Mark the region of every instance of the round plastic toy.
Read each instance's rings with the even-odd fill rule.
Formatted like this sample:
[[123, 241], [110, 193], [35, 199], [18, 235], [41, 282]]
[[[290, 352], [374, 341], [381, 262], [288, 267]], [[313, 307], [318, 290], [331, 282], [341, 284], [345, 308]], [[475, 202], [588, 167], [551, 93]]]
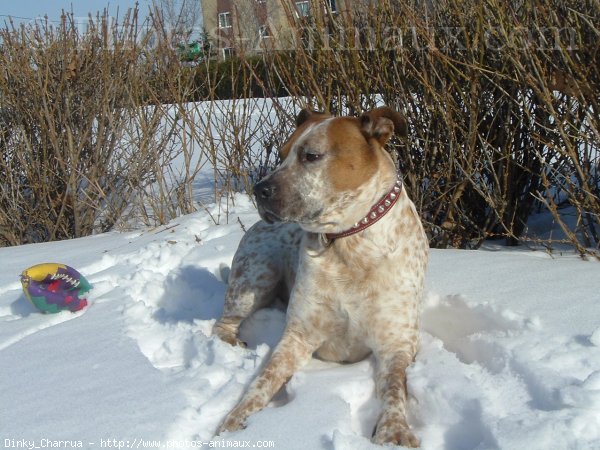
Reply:
[[57, 263], [45, 263], [32, 266], [21, 273], [21, 282], [25, 295], [32, 304], [43, 313], [56, 313], [65, 310], [74, 312], [82, 309], [88, 304], [86, 299], [81, 297], [92, 288], [87, 279], [76, 270], [66, 265]]

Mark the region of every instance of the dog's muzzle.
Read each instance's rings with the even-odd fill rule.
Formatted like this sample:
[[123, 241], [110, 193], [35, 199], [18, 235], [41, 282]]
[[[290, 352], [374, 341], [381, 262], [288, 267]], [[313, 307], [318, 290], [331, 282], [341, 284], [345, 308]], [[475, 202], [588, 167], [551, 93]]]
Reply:
[[268, 179], [264, 179], [256, 184], [253, 189], [253, 192], [257, 202], [258, 210], [259, 214], [264, 221], [271, 223], [281, 221], [280, 216], [275, 212], [273, 210], [275, 206], [274, 203], [278, 203], [275, 200], [277, 196], [277, 186]]
[[283, 222], [288, 222], [301, 224], [309, 224], [317, 220], [322, 213], [322, 208], [314, 202], [307, 203], [300, 193], [291, 189], [289, 184], [286, 184], [285, 180], [279, 171], [276, 176], [271, 175], [262, 180], [254, 186], [253, 192], [257, 202], [258, 210], [260, 216], [266, 223]]

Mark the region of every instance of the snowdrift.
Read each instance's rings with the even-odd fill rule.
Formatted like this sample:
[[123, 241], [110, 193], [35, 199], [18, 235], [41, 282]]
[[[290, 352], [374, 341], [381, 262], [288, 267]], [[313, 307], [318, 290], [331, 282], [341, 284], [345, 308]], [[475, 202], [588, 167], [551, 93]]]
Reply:
[[[34, 445], [93, 448], [106, 447], [197, 448], [213, 439], [217, 426], [242, 393], [282, 333], [285, 317], [283, 308], [261, 310], [243, 325], [242, 336], [249, 344], [248, 349], [234, 348], [211, 336], [212, 325], [222, 311], [225, 286], [219, 276], [221, 264], [229, 265], [244, 229], [259, 219], [248, 197], [238, 195], [227, 224], [215, 225], [205, 213], [192, 214], [158, 229], [126, 234], [110, 233], [77, 240], [0, 249], [0, 421], [0, 442], [7, 448], [33, 441]], [[410, 421], [424, 449], [600, 449], [600, 264], [570, 254], [552, 257], [543, 252], [489, 248], [480, 251], [432, 250], [422, 320], [422, 348], [409, 372]], [[345, 366], [314, 360], [293, 378], [267, 409], [250, 417], [247, 429], [221, 437], [229, 441], [280, 449], [376, 449], [369, 440], [380, 406], [374, 395], [372, 359]], [[40, 314], [24, 297], [18, 277], [22, 270], [40, 262], [61, 262], [77, 268], [95, 286], [88, 296], [91, 305], [77, 313]]]

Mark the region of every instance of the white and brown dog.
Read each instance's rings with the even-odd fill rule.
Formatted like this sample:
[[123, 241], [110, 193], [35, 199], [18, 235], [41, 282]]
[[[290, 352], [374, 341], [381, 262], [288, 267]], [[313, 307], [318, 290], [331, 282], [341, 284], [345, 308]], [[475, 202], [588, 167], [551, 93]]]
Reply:
[[283, 163], [254, 187], [261, 220], [246, 233], [233, 260], [223, 317], [215, 324], [215, 333], [222, 339], [233, 344], [239, 343], [237, 335], [241, 322], [257, 309], [266, 306], [276, 298], [289, 299], [286, 328], [268, 363], [221, 425], [220, 432], [241, 429], [249, 415], [264, 408], [286, 381], [314, 355], [327, 361], [356, 362], [373, 353], [376, 359], [376, 385], [383, 407], [373, 438], [374, 442], [419, 446], [406, 420], [406, 369], [417, 353], [420, 303], [428, 252], [428, 242], [418, 215], [402, 184], [392, 159], [384, 146], [394, 132], [406, 135], [406, 122], [403, 116], [386, 106], [363, 114], [360, 118], [331, 116], [303, 110], [296, 119], [297, 128], [280, 152]]

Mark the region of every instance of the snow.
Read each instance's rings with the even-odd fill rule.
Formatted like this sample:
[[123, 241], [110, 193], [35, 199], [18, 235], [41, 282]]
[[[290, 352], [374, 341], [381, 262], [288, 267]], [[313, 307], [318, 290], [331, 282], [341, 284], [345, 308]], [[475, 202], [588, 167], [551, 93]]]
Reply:
[[[232, 408], [281, 335], [285, 319], [284, 307], [261, 310], [243, 325], [242, 338], [250, 344], [247, 349], [231, 347], [212, 336], [212, 326], [222, 311], [225, 286], [220, 277], [221, 267], [230, 263], [243, 231], [259, 218], [248, 197], [237, 195], [226, 224], [215, 225], [205, 211], [177, 219], [165, 227], [133, 233], [110, 233], [81, 239], [0, 249], [0, 444], [7, 448], [28, 445], [66, 447], [80, 444], [84, 448], [132, 447], [195, 448], [214, 439], [214, 432], [228, 410]], [[422, 347], [414, 364], [409, 370], [410, 422], [425, 449], [600, 449], [600, 262], [584, 261], [572, 254], [552, 255], [543, 252], [490, 247], [479, 251], [431, 250], [422, 320]], [[247, 429], [224, 436], [229, 444], [272, 445], [277, 449], [377, 449], [369, 440], [381, 406], [374, 394], [372, 358], [344, 366], [315, 360], [296, 374], [266, 409], [250, 417]], [[19, 273], [27, 267], [43, 262], [62, 262], [78, 269], [94, 286], [88, 297], [90, 305], [81, 312], [43, 315], [27, 302], [20, 288]], [[217, 214], [221, 209], [215, 204], [210, 212]]]

